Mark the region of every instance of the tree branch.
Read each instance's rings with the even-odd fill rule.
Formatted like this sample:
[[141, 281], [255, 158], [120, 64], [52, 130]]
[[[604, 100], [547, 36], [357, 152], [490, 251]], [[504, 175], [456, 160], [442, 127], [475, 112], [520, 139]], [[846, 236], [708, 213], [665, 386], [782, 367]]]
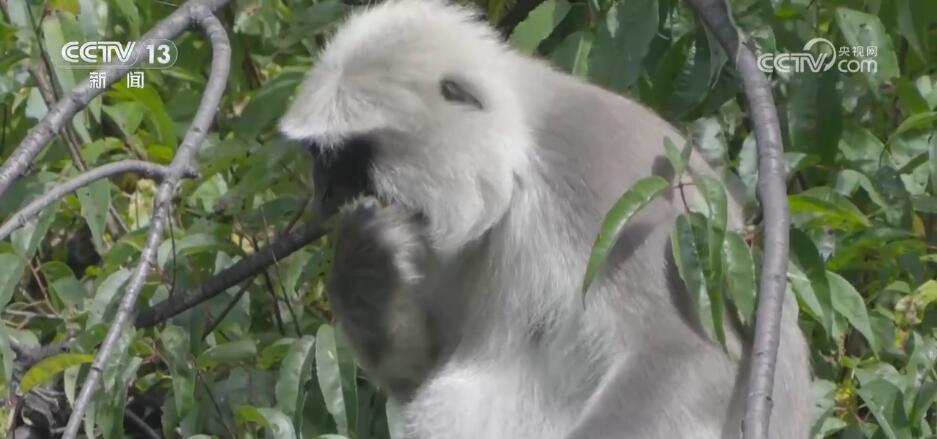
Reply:
[[[104, 89], [124, 76], [133, 66], [129, 64], [110, 66], [100, 70], [106, 75], [105, 88], [93, 88], [88, 80], [83, 81], [49, 110], [44, 119], [30, 130], [17, 148], [0, 166], [0, 198], [4, 194], [11, 184], [27, 170], [43, 146], [47, 144], [56, 133], [63, 129], [76, 113], [87, 106], [91, 99], [102, 93]], [[175, 11], [135, 43], [131, 59], [142, 59], [147, 41], [175, 38], [192, 23], [193, 10], [198, 9], [212, 11], [226, 4], [229, 0], [190, 0]]]
[[276, 261], [286, 257], [326, 234], [325, 224], [316, 215], [314, 219], [293, 230], [278, 240], [233, 264], [197, 287], [181, 292], [173, 297], [141, 311], [136, 315], [135, 324], [136, 328], [149, 328], [183, 312], [218, 295], [231, 287], [236, 285], [261, 273]]
[[784, 168], [782, 157], [783, 147], [779, 121], [769, 80], [758, 68], [754, 50], [747, 44], [741, 44], [739, 31], [732, 19], [729, 6], [725, 0], [686, 0], [716, 37], [734, 62], [735, 68], [742, 79], [757, 144], [759, 157], [758, 194], [765, 220], [764, 255], [759, 290], [752, 350], [746, 411], [742, 426], [745, 439], [768, 439], [773, 389], [785, 288], [788, 256], [789, 223]]
[[[90, 401], [97, 389], [104, 368], [108, 363], [120, 337], [132, 314], [150, 267], [154, 262], [168, 215], [173, 193], [179, 180], [192, 171], [195, 152], [203, 140], [219, 107], [228, 77], [230, 66], [231, 47], [223, 25], [212, 13], [213, 9], [223, 4], [225, 0], [193, 0], [183, 5], [155, 28], [147, 33], [148, 38], [166, 38], [176, 35], [191, 24], [198, 24], [210, 40], [213, 54], [208, 82], [193, 121], [175, 155], [154, 199], [154, 209], [146, 242], [137, 265], [129, 280], [114, 320], [91, 366], [80, 393], [76, 399], [62, 439], [75, 439]], [[53, 123], [45, 119], [24, 141], [25, 145], [39, 144], [45, 136], [51, 135]], [[63, 105], [74, 110], [80, 104], [85, 104], [91, 96], [87, 83], [83, 83], [71, 94], [70, 105]], [[0, 191], [9, 186], [5, 179], [18, 175], [15, 164], [9, 168], [5, 166], [0, 177]], [[17, 150], [15, 163], [26, 160], [27, 155]], [[114, 77], [126, 73], [127, 67], [114, 68]], [[135, 50], [143, 51], [143, 44], [137, 44]], [[112, 82], [112, 74], [107, 74], [108, 83]], [[56, 113], [64, 116], [65, 109]]]
[[55, 187], [30, 203], [19, 211], [7, 219], [0, 227], [0, 240], [6, 239], [13, 231], [23, 226], [47, 207], [68, 194], [101, 179], [129, 172], [138, 172], [150, 177], [164, 177], [168, 172], [168, 168], [162, 165], [138, 160], [125, 160], [106, 164], [83, 173]]

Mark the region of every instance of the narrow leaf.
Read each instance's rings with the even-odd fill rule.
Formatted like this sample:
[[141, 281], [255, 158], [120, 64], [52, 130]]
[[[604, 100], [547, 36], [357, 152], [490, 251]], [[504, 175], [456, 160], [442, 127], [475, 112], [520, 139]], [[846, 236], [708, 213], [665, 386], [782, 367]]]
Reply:
[[583, 295], [587, 292], [595, 277], [603, 267], [614, 246], [617, 242], [625, 226], [632, 217], [655, 198], [669, 188], [670, 184], [662, 178], [657, 176], [651, 176], [638, 181], [618, 199], [605, 217], [598, 235], [592, 249], [588, 262], [582, 289]]
[[74, 366], [89, 363], [94, 359], [94, 355], [78, 353], [62, 353], [45, 358], [32, 366], [24, 375], [20, 383], [19, 390], [21, 394], [25, 394], [37, 386], [45, 382], [64, 370]]

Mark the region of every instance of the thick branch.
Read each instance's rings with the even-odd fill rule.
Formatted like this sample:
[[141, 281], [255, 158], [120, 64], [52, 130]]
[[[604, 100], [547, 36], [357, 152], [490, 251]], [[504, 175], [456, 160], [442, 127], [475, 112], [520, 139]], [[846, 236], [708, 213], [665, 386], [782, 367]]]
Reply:
[[744, 439], [768, 439], [776, 361], [780, 337], [780, 330], [788, 257], [789, 218], [782, 156], [783, 146], [779, 122], [769, 80], [758, 68], [755, 53], [747, 44], [739, 44], [739, 32], [731, 18], [729, 6], [725, 0], [687, 0], [714, 34], [728, 54], [733, 57], [735, 67], [742, 80], [754, 129], [759, 155], [758, 193], [765, 220], [764, 257], [760, 282], [749, 378], [749, 391], [743, 427]]
[[225, 2], [221, 0], [194, 0], [185, 4], [147, 35], [157, 34], [161, 38], [169, 33], [164, 29], [182, 29], [193, 23], [198, 24], [210, 40], [213, 54], [209, 79], [194, 119], [174, 157], [154, 199], [153, 215], [145, 244], [138, 263], [128, 283], [113, 322], [91, 366], [80, 393], [74, 403], [73, 409], [62, 439], [75, 439], [88, 405], [97, 389], [104, 368], [109, 361], [121, 334], [126, 328], [151, 265], [154, 263], [168, 215], [173, 193], [179, 180], [192, 170], [195, 153], [205, 136], [219, 107], [228, 77], [230, 66], [231, 47], [223, 25], [212, 13], [212, 9]]
[[68, 194], [73, 192], [98, 180], [120, 174], [131, 172], [141, 173], [150, 177], [164, 177], [168, 172], [168, 168], [162, 165], [138, 160], [125, 160], [106, 164], [83, 173], [72, 179], [55, 187], [30, 203], [12, 216], [0, 226], [0, 240], [6, 239], [16, 229], [25, 225], [45, 208]]
[[148, 328], [160, 323], [222, 293], [227, 289], [259, 274], [276, 261], [284, 258], [324, 235], [326, 230], [322, 221], [316, 218], [293, 230], [280, 239], [233, 264], [197, 287], [177, 294], [173, 297], [157, 304], [138, 313], [135, 320], [135, 326], [139, 328]]
[[[42, 121], [32, 128], [17, 148], [0, 166], [0, 198], [4, 194], [11, 184], [27, 170], [43, 146], [47, 144], [56, 133], [63, 129], [75, 114], [87, 105], [96, 96], [102, 93], [105, 88], [92, 88], [89, 81], [85, 80], [79, 84], [66, 96], [50, 109]], [[191, 0], [175, 11], [135, 43], [131, 59], [143, 59], [146, 42], [152, 40], [171, 39], [178, 35], [190, 25], [192, 17], [192, 11], [197, 8], [212, 11], [226, 4], [229, 0]], [[133, 65], [115, 65], [100, 70], [105, 73], [106, 87], [119, 80], [131, 69]]]

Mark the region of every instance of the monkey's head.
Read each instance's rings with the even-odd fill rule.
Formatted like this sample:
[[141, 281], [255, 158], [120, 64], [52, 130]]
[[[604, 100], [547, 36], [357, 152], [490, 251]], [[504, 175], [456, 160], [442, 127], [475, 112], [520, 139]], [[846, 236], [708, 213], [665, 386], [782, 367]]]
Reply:
[[367, 193], [386, 203], [398, 203], [426, 217], [430, 241], [440, 249], [455, 249], [489, 230], [507, 211], [518, 180], [527, 170], [531, 135], [517, 96], [512, 92], [511, 64], [516, 58], [488, 25], [481, 23], [472, 10], [432, 0], [392, 0], [351, 17], [335, 34], [300, 88], [287, 114], [280, 120], [280, 129], [286, 136], [308, 143], [315, 157], [315, 184], [322, 208], [326, 215], [353, 198]]

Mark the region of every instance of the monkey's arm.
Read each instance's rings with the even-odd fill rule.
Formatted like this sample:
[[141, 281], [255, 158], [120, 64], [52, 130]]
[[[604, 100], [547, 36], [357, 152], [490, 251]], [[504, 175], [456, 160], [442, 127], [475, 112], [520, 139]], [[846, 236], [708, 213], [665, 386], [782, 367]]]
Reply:
[[375, 199], [368, 197], [353, 202], [342, 210], [342, 217], [335, 236], [335, 259], [327, 287], [327, 294], [338, 321], [339, 326], [348, 337], [360, 361], [371, 376], [398, 398], [407, 399], [423, 381], [433, 365], [434, 340], [431, 335], [428, 312], [418, 296], [422, 275], [420, 270], [427, 253], [427, 247], [419, 232], [420, 226], [414, 214], [398, 206], [381, 206]]

